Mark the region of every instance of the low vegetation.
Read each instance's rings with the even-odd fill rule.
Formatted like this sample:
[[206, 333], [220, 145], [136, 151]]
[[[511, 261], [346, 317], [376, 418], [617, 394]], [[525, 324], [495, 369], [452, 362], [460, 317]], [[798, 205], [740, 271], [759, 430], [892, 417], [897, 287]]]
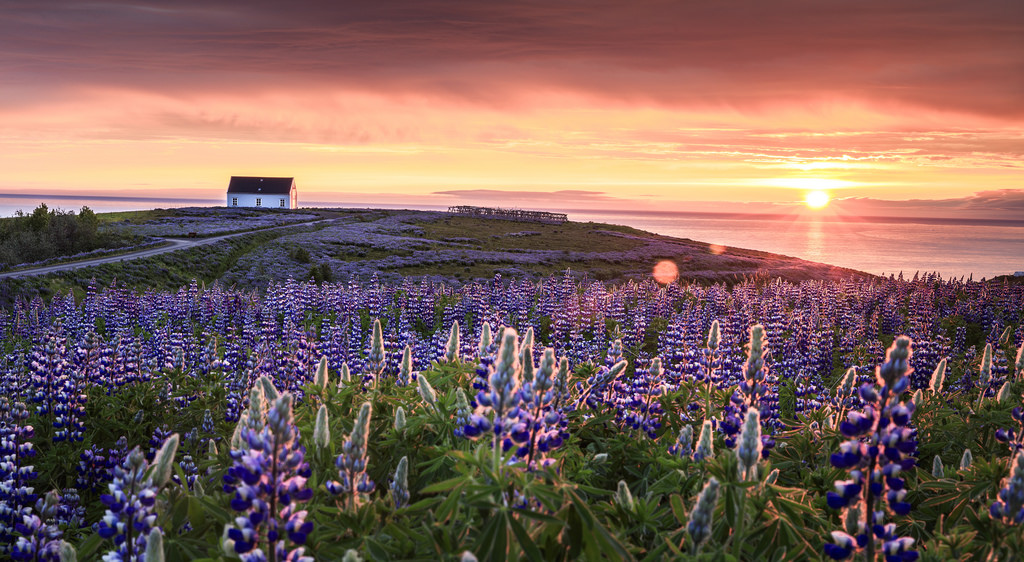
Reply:
[[104, 248], [116, 248], [137, 243], [140, 237], [133, 234], [116, 232], [100, 228], [101, 218], [88, 207], [83, 207], [78, 213], [48, 208], [45, 204], [41, 204], [28, 214], [18, 211], [14, 217], [0, 219], [0, 270], [8, 269], [19, 265], [49, 260], [56, 257], [81, 254]]

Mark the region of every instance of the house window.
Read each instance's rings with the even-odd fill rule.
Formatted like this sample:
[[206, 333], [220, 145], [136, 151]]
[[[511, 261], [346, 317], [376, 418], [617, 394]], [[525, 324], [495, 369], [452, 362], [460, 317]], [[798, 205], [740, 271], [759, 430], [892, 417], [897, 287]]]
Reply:
[[232, 200], [232, 206], [237, 206], [237, 197], [233, 197]]
[[258, 207], [261, 206], [261, 198], [256, 198], [256, 203], [254, 204]]
[[280, 201], [280, 207], [283, 208], [286, 206], [286, 200], [285, 198], [281, 198]]

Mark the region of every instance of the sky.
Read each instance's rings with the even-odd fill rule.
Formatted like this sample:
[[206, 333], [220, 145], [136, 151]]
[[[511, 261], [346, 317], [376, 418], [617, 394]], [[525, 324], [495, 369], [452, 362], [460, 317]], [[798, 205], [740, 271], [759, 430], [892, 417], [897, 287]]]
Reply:
[[769, 212], [801, 205], [807, 190], [826, 190], [844, 214], [1023, 218], [1024, 197], [1024, 2], [1006, 1], [781, 0], [600, 2], [401, 0], [387, 2], [227, 0], [125, 1], [0, 0], [0, 193], [220, 197], [231, 175], [295, 176], [302, 200], [392, 204], [483, 204], [540, 208]]

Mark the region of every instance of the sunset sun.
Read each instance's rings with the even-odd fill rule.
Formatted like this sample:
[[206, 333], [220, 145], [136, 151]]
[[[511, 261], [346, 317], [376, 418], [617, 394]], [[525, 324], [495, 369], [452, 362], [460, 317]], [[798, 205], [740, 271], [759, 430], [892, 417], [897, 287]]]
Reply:
[[830, 198], [829, 194], [826, 191], [818, 190], [807, 191], [805, 195], [805, 203], [809, 209], [821, 209], [828, 205]]

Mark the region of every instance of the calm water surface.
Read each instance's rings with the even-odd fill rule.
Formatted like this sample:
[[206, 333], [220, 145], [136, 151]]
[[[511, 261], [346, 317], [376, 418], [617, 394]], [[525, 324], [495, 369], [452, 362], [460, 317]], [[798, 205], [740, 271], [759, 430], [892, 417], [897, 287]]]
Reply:
[[873, 223], [848, 223], [819, 220], [780, 220], [719, 218], [692, 214], [669, 217], [588, 212], [570, 214], [570, 220], [618, 223], [665, 235], [742, 248], [757, 249], [860, 270], [875, 274], [903, 273], [910, 276], [917, 272], [937, 272], [947, 278], [973, 275], [975, 279], [1024, 271], [1024, 227], [965, 224]]

